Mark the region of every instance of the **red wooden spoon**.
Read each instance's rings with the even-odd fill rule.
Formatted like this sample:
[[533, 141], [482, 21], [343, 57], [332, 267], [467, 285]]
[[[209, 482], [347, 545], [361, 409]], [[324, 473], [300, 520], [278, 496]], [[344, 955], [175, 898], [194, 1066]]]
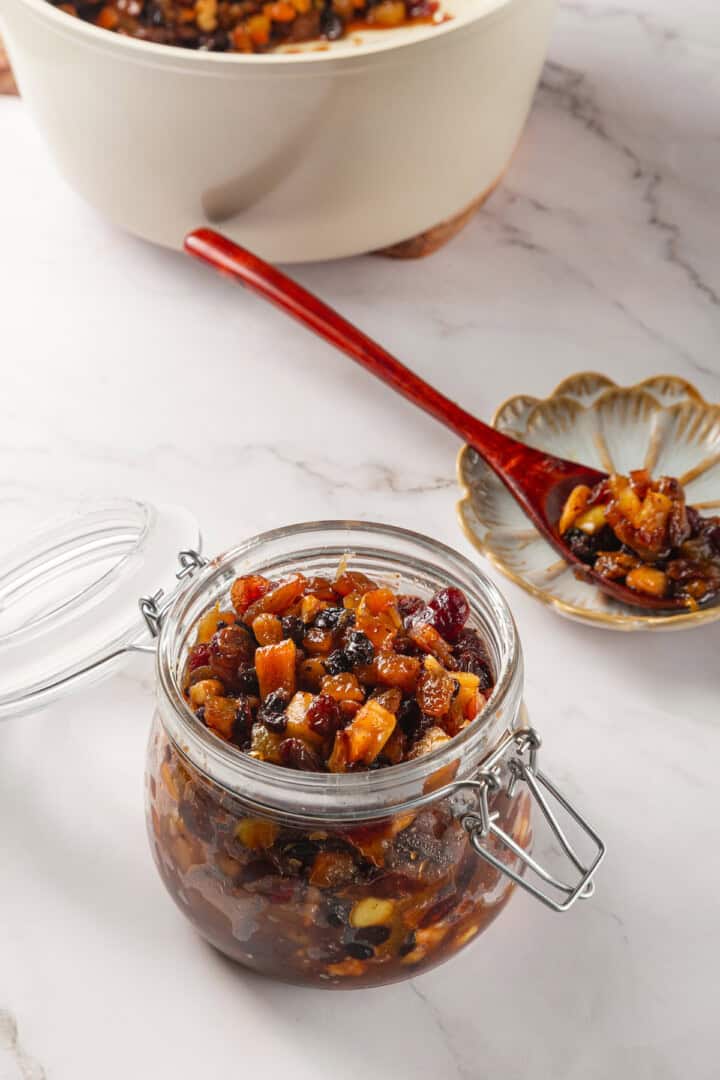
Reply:
[[470, 414], [412, 372], [384, 349], [311, 293], [262, 259], [210, 229], [202, 228], [190, 233], [185, 240], [186, 251], [259, 294], [318, 334], [408, 399], [443, 423], [473, 447], [504, 483], [538, 529], [565, 560], [579, 569], [584, 580], [591, 580], [605, 592], [626, 604], [647, 609], [666, 610], [685, 606], [681, 600], [656, 598], [638, 594], [622, 584], [603, 579], [573, 553], [558, 532], [558, 522], [568, 494], [578, 484], [594, 485], [608, 475], [595, 469], [544, 453], [505, 435]]

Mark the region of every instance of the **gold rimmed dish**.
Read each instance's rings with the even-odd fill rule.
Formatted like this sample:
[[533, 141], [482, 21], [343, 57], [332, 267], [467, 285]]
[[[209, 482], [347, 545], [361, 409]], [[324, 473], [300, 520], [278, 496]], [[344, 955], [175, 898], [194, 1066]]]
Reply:
[[[546, 400], [519, 394], [499, 406], [491, 422], [498, 430], [533, 447], [610, 472], [626, 473], [645, 466], [652, 474], [675, 476], [685, 485], [688, 501], [705, 513], [720, 513], [720, 406], [707, 403], [697, 389], [683, 378], [660, 375], [623, 388], [604, 375], [587, 372], [567, 377]], [[507, 489], [471, 447], [465, 445], [458, 457], [458, 477], [464, 493], [457, 510], [467, 538], [509, 579], [565, 617], [597, 626], [625, 631], [686, 629], [720, 619], [720, 603], [700, 610], [665, 614], [645, 614], [608, 597], [597, 587], [581, 581], [533, 527]]]

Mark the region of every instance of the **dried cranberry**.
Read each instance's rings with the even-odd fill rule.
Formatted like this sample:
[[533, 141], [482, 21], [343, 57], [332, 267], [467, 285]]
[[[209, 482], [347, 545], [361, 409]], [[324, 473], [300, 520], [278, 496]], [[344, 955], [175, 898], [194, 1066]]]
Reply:
[[460, 589], [450, 586], [435, 593], [428, 603], [428, 607], [432, 613], [431, 623], [440, 635], [452, 643], [456, 641], [466, 623], [470, 613], [469, 604], [464, 594]]
[[371, 959], [374, 955], [374, 951], [372, 947], [358, 942], [350, 942], [345, 945], [346, 954], [354, 959], [365, 960]]
[[258, 711], [257, 718], [262, 723], [272, 732], [276, 734], [281, 734], [285, 731], [287, 720], [284, 711], [290, 699], [290, 695], [286, 690], [279, 688], [268, 695]]
[[323, 771], [323, 765], [318, 755], [310, 749], [299, 738], [287, 738], [280, 743], [279, 752], [282, 764], [287, 767], [302, 771], [310, 771], [314, 772]]
[[337, 649], [330, 654], [325, 661], [325, 668], [327, 673], [331, 675], [335, 675], [350, 671], [352, 665], [343, 650]]
[[297, 616], [286, 616], [281, 619], [281, 625], [283, 637], [293, 640], [296, 645], [301, 646], [305, 631], [305, 626], [302, 620]]
[[348, 633], [344, 651], [345, 655], [351, 666], [362, 665], [369, 665], [374, 659], [375, 651], [372, 642], [362, 631], [353, 630]]
[[324, 738], [335, 734], [341, 724], [341, 712], [337, 701], [331, 696], [324, 694], [320, 694], [311, 702], [306, 715], [307, 723], [314, 732]]
[[192, 672], [195, 668], [208, 665], [210, 657], [210, 647], [209, 643], [205, 643], [195, 645], [189, 650], [188, 659], [188, 671]]

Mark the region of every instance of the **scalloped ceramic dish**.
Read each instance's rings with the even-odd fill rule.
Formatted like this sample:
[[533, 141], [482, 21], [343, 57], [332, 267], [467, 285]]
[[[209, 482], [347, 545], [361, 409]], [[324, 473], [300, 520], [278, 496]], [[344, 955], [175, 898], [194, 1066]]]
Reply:
[[[656, 376], [630, 387], [619, 387], [607, 377], [589, 372], [570, 376], [545, 400], [522, 395], [513, 397], [500, 406], [491, 421], [497, 429], [528, 444], [557, 455], [605, 470], [623, 473], [646, 466], [654, 475], [675, 475], [686, 488], [688, 501], [703, 511], [720, 513], [720, 406], [708, 404], [688, 381], [670, 376]], [[465, 493], [458, 506], [459, 519], [468, 538], [505, 576], [565, 617], [615, 630], [676, 630], [689, 628], [720, 619], [720, 603], [696, 611], [665, 615], [645, 615], [610, 598], [594, 586], [581, 582], [532, 526], [508, 491], [470, 446], [465, 445], [458, 458], [458, 476]]]

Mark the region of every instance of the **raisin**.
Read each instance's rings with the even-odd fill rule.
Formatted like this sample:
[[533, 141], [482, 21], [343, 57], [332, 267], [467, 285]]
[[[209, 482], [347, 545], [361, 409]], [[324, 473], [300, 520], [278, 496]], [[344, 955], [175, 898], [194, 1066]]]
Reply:
[[410, 595], [405, 595], [397, 598], [396, 602], [398, 611], [406, 626], [416, 616], [425, 609], [425, 604], [419, 597]]
[[456, 641], [467, 622], [470, 612], [469, 604], [464, 594], [460, 589], [451, 586], [436, 592], [428, 603], [428, 607], [432, 614], [430, 621], [436, 630], [448, 641], [452, 643]]
[[239, 667], [245, 665], [251, 661], [254, 653], [254, 645], [252, 637], [246, 628], [236, 625], [224, 627], [216, 632], [210, 642], [210, 666], [217, 675], [226, 681], [233, 682], [236, 678]]
[[153, 1], [145, 6], [143, 13], [144, 20], [152, 26], [161, 28], [164, 24], [164, 14], [161, 5]]
[[403, 957], [407, 955], [415, 949], [416, 945], [416, 939], [415, 932], [411, 931], [400, 946], [398, 951], [400, 956]]
[[251, 741], [251, 733], [253, 722], [253, 714], [249, 701], [244, 695], [240, 695], [237, 699], [237, 712], [231, 740], [232, 743], [242, 749], [249, 749]]
[[195, 798], [183, 799], [179, 802], [178, 811], [179, 815], [184, 824], [189, 831], [203, 841], [208, 842], [213, 839], [214, 830], [211, 817], [211, 808], [199, 797], [200, 793], [198, 789]]
[[198, 45], [199, 50], [218, 52], [227, 51], [230, 46], [230, 40], [229, 35], [224, 31], [219, 29], [214, 32], [200, 37]]
[[701, 531], [703, 526], [704, 520], [698, 510], [691, 506], [687, 506], [686, 509], [687, 518], [690, 529], [690, 535], [693, 537], [697, 536]]
[[362, 631], [352, 630], [348, 633], [344, 653], [351, 666], [362, 665], [369, 665], [373, 661], [375, 653], [374, 646], [368, 637]]
[[337, 649], [328, 656], [325, 662], [326, 672], [331, 675], [336, 675], [350, 670], [352, 665], [348, 658], [343, 650]]
[[309, 707], [306, 716], [307, 722], [312, 731], [324, 738], [334, 735], [341, 725], [341, 715], [339, 705], [334, 698], [326, 694], [321, 694], [314, 698]]
[[301, 646], [305, 632], [305, 626], [301, 619], [297, 616], [293, 616], [289, 615], [282, 618], [281, 625], [284, 638], [290, 638], [296, 645]]
[[320, 611], [316, 616], [313, 622], [314, 626], [321, 629], [330, 629], [334, 630], [348, 624], [354, 617], [353, 613], [341, 607], [329, 607]]
[[304, 744], [302, 740], [297, 738], [287, 738], [280, 743], [279, 752], [282, 764], [287, 767], [302, 771], [309, 771], [316, 772], [323, 771], [323, 764], [319, 756]]
[[444, 919], [446, 915], [456, 907], [459, 901], [458, 895], [454, 893], [437, 901], [423, 916], [419, 924], [421, 928], [425, 928]]
[[304, 865], [309, 865], [314, 859], [317, 854], [320, 845], [317, 842], [306, 839], [289, 844], [283, 851], [283, 855], [287, 858], [295, 861]]
[[350, 942], [345, 945], [346, 954], [355, 959], [362, 960], [371, 959], [374, 955], [374, 949], [369, 945], [358, 942]]
[[273, 734], [281, 734], [285, 731], [287, 720], [284, 711], [290, 699], [289, 693], [284, 688], [279, 688], [268, 695], [258, 711], [257, 717]]
[[406, 637], [396, 637], [393, 643], [393, 650], [399, 655], [410, 657], [418, 658], [423, 655], [422, 650], [410, 639]]
[[329, 897], [327, 903], [328, 910], [327, 915], [327, 921], [332, 926], [340, 927], [348, 925], [351, 908], [351, 904], [343, 901], [335, 897]]
[[380, 945], [387, 941], [391, 934], [391, 930], [388, 926], [377, 925], [366, 927], [357, 931], [355, 935], [356, 939], [373, 946]]
[[422, 713], [417, 701], [413, 698], [407, 698], [402, 701], [397, 714], [398, 722], [402, 730], [408, 737], [413, 738], [418, 734], [422, 726]]
[[424, 671], [420, 677], [417, 692], [417, 701], [424, 713], [437, 718], [446, 715], [452, 702], [455, 684], [453, 679], [440, 669], [438, 672]]
[[461, 652], [456, 657], [459, 672], [460, 671], [476, 675], [480, 679], [479, 689], [484, 693], [493, 688], [494, 682], [493, 676], [488, 662], [480, 658], [472, 652]]
[[259, 686], [255, 667], [251, 666], [240, 670], [237, 677], [237, 683], [239, 690], [246, 694], [254, 696], [259, 696]]
[[471, 628], [462, 632], [456, 645], [455, 660], [459, 671], [468, 672], [477, 676], [480, 680], [480, 689], [484, 692], [493, 688], [494, 680], [492, 666], [485, 644], [477, 632]]

